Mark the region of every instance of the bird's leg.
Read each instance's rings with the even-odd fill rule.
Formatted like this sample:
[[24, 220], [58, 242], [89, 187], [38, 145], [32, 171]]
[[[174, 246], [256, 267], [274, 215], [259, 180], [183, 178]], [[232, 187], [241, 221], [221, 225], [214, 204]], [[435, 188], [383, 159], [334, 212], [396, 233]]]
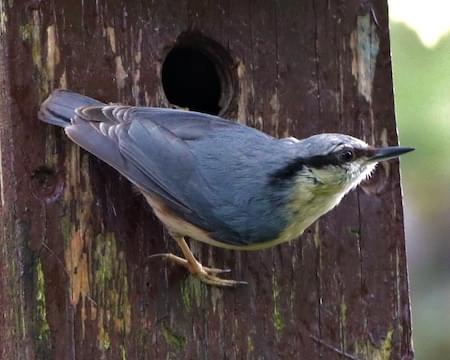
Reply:
[[240, 285], [247, 283], [242, 281], [228, 280], [217, 277], [216, 275], [222, 273], [228, 272], [231, 270], [225, 270], [206, 267], [196, 260], [183, 236], [176, 235], [172, 234], [172, 236], [177, 242], [185, 258], [179, 257], [173, 254], [155, 254], [150, 257], [160, 256], [170, 261], [174, 262], [187, 268], [192, 274], [196, 276], [202, 281], [210, 285], [221, 286], [227, 286], [227, 287]]
[[241, 284], [247, 284], [244, 282], [232, 280], [222, 279], [214, 275], [223, 272], [219, 269], [212, 269], [205, 267], [199, 262], [195, 258], [190, 249], [183, 236], [173, 236], [177, 242], [184, 256], [187, 261], [187, 267], [192, 274], [197, 276], [200, 280], [210, 285], [221, 286], [235, 286]]

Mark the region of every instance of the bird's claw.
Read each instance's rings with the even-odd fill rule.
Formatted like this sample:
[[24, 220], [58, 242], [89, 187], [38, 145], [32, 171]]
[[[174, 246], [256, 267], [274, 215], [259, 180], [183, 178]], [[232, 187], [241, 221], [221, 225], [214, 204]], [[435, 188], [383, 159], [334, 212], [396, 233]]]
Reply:
[[201, 281], [207, 284], [220, 287], [234, 287], [242, 285], [247, 285], [248, 283], [244, 281], [231, 280], [227, 279], [223, 279], [218, 277], [211, 274], [192, 274], [198, 277]]
[[202, 266], [204, 270], [210, 274], [216, 275], [219, 274], [230, 273], [231, 271], [231, 269], [226, 269], [212, 268], [204, 266]]
[[230, 273], [232, 271], [229, 269], [223, 269], [207, 267], [200, 264], [197, 260], [195, 264], [192, 264], [185, 259], [170, 253], [158, 253], [158, 254], [149, 255], [149, 259], [159, 257], [182, 266], [188, 269], [193, 276], [197, 276], [201, 281], [210, 285], [218, 286], [223, 287], [232, 287], [249, 284], [247, 282], [243, 281], [230, 280], [221, 278], [215, 275], [226, 273]]

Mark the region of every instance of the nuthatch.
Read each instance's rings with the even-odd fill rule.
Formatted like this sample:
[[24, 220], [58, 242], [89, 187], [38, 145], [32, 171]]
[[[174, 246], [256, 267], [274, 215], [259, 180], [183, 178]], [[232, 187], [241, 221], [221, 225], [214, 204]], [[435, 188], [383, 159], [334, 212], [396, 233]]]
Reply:
[[68, 137], [80, 146], [112, 166], [135, 185], [144, 196], [158, 217], [181, 248], [184, 258], [169, 254], [157, 254], [184, 266], [206, 283], [219, 286], [233, 286], [244, 282], [223, 279], [217, 276], [223, 270], [202, 266], [195, 258], [184, 239], [188, 237], [218, 247], [241, 250], [256, 250], [270, 247], [297, 238], [307, 227], [338, 204], [346, 193], [370, 176], [378, 162], [394, 158], [413, 149], [402, 147], [375, 148], [356, 138], [340, 134], [319, 134], [299, 141], [294, 138], [276, 139], [255, 129], [214, 116], [195, 112], [161, 108], [108, 105], [88, 97], [66, 90], [57, 90], [42, 104], [39, 114], [40, 120], [64, 128]]

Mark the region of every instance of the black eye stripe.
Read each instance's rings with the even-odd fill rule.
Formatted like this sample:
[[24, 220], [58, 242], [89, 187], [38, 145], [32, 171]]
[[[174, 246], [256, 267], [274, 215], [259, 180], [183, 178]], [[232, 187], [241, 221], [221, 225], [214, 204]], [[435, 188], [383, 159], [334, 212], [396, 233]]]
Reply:
[[319, 155], [307, 158], [299, 157], [293, 160], [273, 173], [269, 175], [270, 181], [269, 181], [272, 185], [278, 183], [291, 180], [304, 166], [319, 169], [328, 166], [338, 166], [349, 161], [345, 161], [339, 156], [344, 152], [349, 150], [353, 152], [353, 160], [362, 157], [371, 157], [375, 153], [373, 148], [362, 149], [356, 148], [346, 148], [348, 149], [343, 149], [324, 155]]
[[332, 165], [336, 165], [341, 164], [335, 153], [332, 154], [324, 155], [305, 158], [299, 157], [293, 160], [289, 163], [276, 171], [269, 176], [270, 180], [270, 184], [275, 185], [273, 184], [279, 183], [290, 180], [305, 166], [312, 168], [322, 168], [326, 166]]

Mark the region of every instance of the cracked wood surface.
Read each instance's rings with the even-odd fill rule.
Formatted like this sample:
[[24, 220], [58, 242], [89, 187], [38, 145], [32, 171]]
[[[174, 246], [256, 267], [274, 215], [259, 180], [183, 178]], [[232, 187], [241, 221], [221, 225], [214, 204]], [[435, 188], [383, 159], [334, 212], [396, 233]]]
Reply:
[[39, 123], [36, 117], [39, 104], [53, 88], [66, 87], [106, 101], [134, 104], [167, 106], [160, 78], [161, 63], [179, 35], [187, 30], [198, 31], [224, 45], [233, 59], [237, 93], [225, 115], [274, 135], [304, 137], [321, 132], [341, 132], [357, 136], [374, 145], [396, 144], [397, 140], [393, 103], [387, 8], [385, 0], [318, 1], [95, 1], [0, 1], [1, 220], [0, 265], [0, 359], [217, 359], [412, 359], [411, 330], [401, 196], [398, 164], [394, 162], [379, 167], [374, 177], [344, 199], [341, 205], [310, 227], [298, 241], [259, 252], [233, 252], [192, 243], [193, 252], [206, 264], [233, 269], [232, 277], [248, 281], [250, 285], [233, 290], [206, 287], [180, 269], [147, 257], [153, 253], [178, 250], [145, 203], [117, 173], [70, 142], [59, 129]]

